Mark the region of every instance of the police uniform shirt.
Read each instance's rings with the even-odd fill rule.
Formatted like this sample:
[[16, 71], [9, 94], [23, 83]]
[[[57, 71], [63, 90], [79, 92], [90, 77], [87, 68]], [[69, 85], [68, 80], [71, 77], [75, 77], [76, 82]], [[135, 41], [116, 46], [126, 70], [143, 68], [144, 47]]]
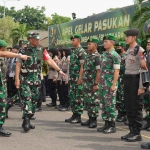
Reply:
[[145, 60], [145, 59], [143, 54], [144, 50], [142, 47], [140, 47], [138, 52], [135, 56], [134, 53], [134, 47], [133, 49], [129, 48], [127, 51], [127, 55], [125, 61], [125, 74], [139, 74], [140, 66], [140, 62], [144, 60]]

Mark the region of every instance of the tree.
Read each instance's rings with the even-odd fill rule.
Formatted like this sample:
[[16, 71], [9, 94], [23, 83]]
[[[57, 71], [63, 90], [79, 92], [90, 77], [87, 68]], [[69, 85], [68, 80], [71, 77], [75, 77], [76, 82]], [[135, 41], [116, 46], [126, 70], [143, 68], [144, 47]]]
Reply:
[[150, 7], [145, 6], [143, 7], [142, 8], [142, 3], [148, 1], [150, 2], [150, 0], [145, 0], [147, 1], [143, 0], [134, 0], [136, 8], [136, 10], [131, 20], [131, 26], [134, 27], [139, 28], [140, 32], [140, 38], [144, 39], [145, 37], [145, 33], [143, 29], [145, 23], [149, 20], [150, 16]]
[[50, 17], [46, 17], [45, 20], [45, 21], [42, 28], [45, 30], [47, 30], [50, 25], [52, 25], [52, 19]]
[[71, 21], [71, 19], [72, 18], [68, 17], [61, 16], [56, 13], [55, 13], [51, 15], [52, 17], [52, 25], [63, 23], [65, 23]]
[[120, 8], [111, 8], [107, 9], [106, 13], [107, 12], [119, 9]]
[[8, 16], [4, 17], [6, 18], [1, 18], [0, 21], [0, 39], [1, 39], [5, 40], [8, 44], [12, 44], [12, 40], [9, 35], [10, 35], [12, 29], [14, 29], [18, 27], [19, 25], [19, 23], [15, 23], [12, 17]]
[[26, 27], [31, 27], [37, 30], [42, 29], [44, 22], [46, 18], [44, 13], [45, 9], [45, 7], [40, 7], [42, 8], [37, 7], [36, 9], [32, 7], [28, 6], [25, 6], [25, 8], [17, 11], [16, 15], [14, 17], [13, 15], [15, 22], [18, 22], [22, 24], [26, 24], [28, 26]]
[[18, 43], [20, 39], [25, 39], [23, 38], [27, 37], [28, 31], [31, 30], [27, 28], [26, 24], [21, 24], [16, 28], [11, 30], [10, 37], [11, 39], [12, 37], [13, 45], [14, 45]]

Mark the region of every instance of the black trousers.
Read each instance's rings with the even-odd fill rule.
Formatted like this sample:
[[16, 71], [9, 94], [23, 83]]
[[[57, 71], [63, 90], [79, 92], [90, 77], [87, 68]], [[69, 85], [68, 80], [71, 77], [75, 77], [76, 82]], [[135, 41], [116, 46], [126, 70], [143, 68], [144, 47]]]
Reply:
[[44, 80], [41, 80], [40, 94], [39, 99], [37, 103], [37, 106], [38, 108], [41, 107], [43, 101], [46, 101], [46, 92]]
[[69, 83], [67, 84], [65, 84], [65, 81], [62, 81], [62, 105], [68, 107], [69, 107], [70, 100], [69, 95]]
[[17, 92], [17, 90], [15, 86], [15, 81], [13, 77], [11, 77], [7, 76], [7, 92], [8, 96], [6, 97], [10, 98], [14, 96]]
[[55, 103], [56, 105], [57, 95], [57, 90], [56, 92], [57, 86], [57, 82], [53, 82], [53, 79], [48, 79], [48, 87], [49, 85], [48, 89], [49, 87], [50, 98], [52, 99], [52, 103]]
[[127, 117], [129, 121], [129, 127], [133, 127], [131, 128], [136, 129], [137, 132], [139, 132], [138, 134], [139, 134], [142, 126], [142, 118], [143, 120], [142, 113], [143, 100], [139, 95], [138, 97], [139, 81], [139, 75], [125, 75], [124, 78], [124, 94], [125, 102], [125, 106], [127, 113]]
[[49, 94], [49, 90], [48, 87], [49, 89], [48, 82], [48, 76], [45, 76], [43, 77], [44, 79], [45, 88], [46, 92], [46, 96], [47, 96], [51, 95]]
[[60, 105], [62, 105], [62, 87], [61, 80], [57, 80], [57, 92], [59, 97]]

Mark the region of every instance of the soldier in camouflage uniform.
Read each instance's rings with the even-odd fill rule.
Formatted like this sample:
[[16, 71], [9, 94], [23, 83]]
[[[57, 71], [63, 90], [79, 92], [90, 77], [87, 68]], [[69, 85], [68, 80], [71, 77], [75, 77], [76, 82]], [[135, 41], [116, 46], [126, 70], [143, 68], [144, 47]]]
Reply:
[[124, 80], [123, 79], [125, 71], [125, 57], [127, 54], [125, 53], [126, 43], [124, 42], [120, 42], [116, 44], [117, 47], [116, 52], [120, 55], [121, 59], [120, 73], [119, 74], [118, 84], [116, 104], [116, 108], [118, 111], [117, 122], [124, 122], [126, 118], [125, 102], [124, 101], [124, 87], [123, 89], [124, 82], [123, 82]]
[[5, 51], [5, 49], [7, 45], [6, 41], [0, 40], [0, 135], [3, 136], [9, 136], [12, 134], [8, 132], [3, 129], [2, 127], [4, 123], [6, 115], [6, 104], [7, 92], [6, 77], [6, 72], [7, 66], [6, 61], [4, 57], [11, 58], [18, 57], [25, 60], [29, 57], [22, 55], [22, 56], [18, 54], [9, 52], [7, 51]]
[[38, 47], [39, 43], [39, 38], [40, 38], [38, 33], [35, 33], [31, 32], [30, 34], [29, 32], [28, 38], [30, 43], [29, 46], [22, 49], [20, 51], [21, 54], [27, 54], [32, 57], [26, 61], [22, 61], [19, 59], [17, 60], [16, 69], [16, 78], [15, 83], [17, 88], [21, 87], [20, 88], [20, 93], [21, 99], [23, 102], [23, 122], [22, 126], [25, 132], [26, 131], [27, 132], [28, 131], [35, 128], [35, 126], [31, 125], [30, 122], [31, 117], [33, 116], [35, 112], [36, 106], [39, 96], [39, 90], [41, 83], [41, 79], [42, 67], [43, 59], [50, 65], [56, 69], [60, 74], [65, 75], [50, 57], [46, 50], [43, 51], [42, 49]]
[[83, 66], [85, 58], [86, 53], [85, 52], [83, 48], [82, 48], [80, 44], [81, 40], [81, 35], [76, 34], [71, 37], [72, 43], [72, 44], [75, 48], [76, 49], [72, 51], [70, 58], [70, 93], [69, 91], [70, 99], [70, 104], [73, 114], [71, 118], [65, 120], [65, 122], [74, 123], [81, 123], [81, 115], [83, 112], [83, 99], [82, 84], [83, 70]]
[[99, 98], [98, 85], [100, 78], [100, 55], [97, 50], [99, 42], [100, 41], [96, 38], [91, 38], [87, 41], [88, 43], [88, 48], [89, 52], [86, 57], [84, 67], [83, 85], [84, 98], [84, 102], [86, 109], [88, 113], [89, 118], [86, 122], [82, 122], [81, 125], [85, 126], [89, 126], [89, 128], [96, 128], [97, 126], [97, 118], [99, 115], [99, 110], [98, 112], [99, 106]]
[[117, 81], [119, 76], [119, 72], [121, 59], [120, 57], [114, 49], [114, 46], [116, 38], [114, 36], [110, 35], [103, 37], [104, 43], [104, 47], [106, 50], [101, 56], [101, 64], [100, 83], [100, 87], [99, 85], [100, 91], [100, 101], [101, 105], [102, 115], [103, 120], [105, 120], [105, 125], [101, 128], [97, 128], [98, 132], [108, 133], [112, 133], [116, 132], [115, 124], [116, 116], [116, 110], [115, 112], [116, 106], [116, 97], [117, 85], [118, 85]]

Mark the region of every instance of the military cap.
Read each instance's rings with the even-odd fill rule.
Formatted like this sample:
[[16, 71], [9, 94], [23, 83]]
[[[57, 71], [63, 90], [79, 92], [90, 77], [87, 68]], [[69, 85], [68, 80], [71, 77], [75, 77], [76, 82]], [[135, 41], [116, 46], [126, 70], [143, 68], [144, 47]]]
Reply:
[[15, 45], [14, 44], [13, 49], [15, 49], [19, 50], [20, 46], [19, 48], [19, 45]]
[[75, 34], [70, 37], [71, 40], [75, 38], [77, 38], [81, 39], [82, 37], [82, 35], [80, 34]]
[[40, 39], [40, 37], [39, 33], [34, 32], [30, 32], [28, 35], [28, 38]]
[[93, 42], [98, 44], [100, 42], [99, 39], [95, 38], [90, 38], [87, 40], [87, 44], [89, 42]]
[[112, 35], [107, 35], [103, 37], [103, 41], [106, 40], [111, 40], [116, 41], [116, 37]]
[[126, 47], [126, 43], [123, 41], [121, 41], [117, 43], [116, 46]]
[[127, 36], [138, 36], [139, 33], [139, 29], [135, 28], [134, 28], [124, 31], [124, 34]]
[[28, 44], [30, 42], [25, 40], [21, 42], [23, 43], [21, 44]]
[[0, 40], [0, 47], [6, 47], [7, 45], [7, 44], [4, 40]]
[[143, 43], [142, 42], [140, 38], [137, 38], [136, 42], [139, 44]]
[[63, 50], [66, 51], [71, 51], [71, 49], [70, 48], [64, 47]]

